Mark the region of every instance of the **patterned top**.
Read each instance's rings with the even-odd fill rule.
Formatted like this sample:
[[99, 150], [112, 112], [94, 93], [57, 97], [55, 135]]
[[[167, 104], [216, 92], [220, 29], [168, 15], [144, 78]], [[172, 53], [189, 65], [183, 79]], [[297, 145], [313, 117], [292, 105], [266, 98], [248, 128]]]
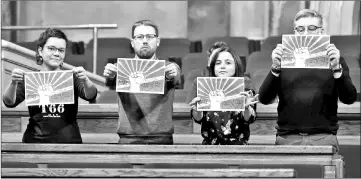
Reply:
[[[202, 143], [204, 145], [248, 145], [248, 141], [250, 136], [250, 129], [249, 125], [255, 121], [257, 117], [256, 110], [257, 104], [249, 106], [252, 116], [246, 121], [244, 117], [243, 112], [229, 111], [203, 111], [203, 118], [199, 121], [192, 119], [197, 123], [201, 125], [201, 134], [204, 139]], [[248, 76], [244, 76], [245, 80], [245, 91], [251, 90], [254, 96], [255, 94], [255, 89], [252, 83], [250, 78]], [[197, 89], [196, 78], [193, 83], [193, 86], [188, 97], [187, 104], [192, 99], [197, 96]], [[193, 112], [191, 109], [191, 117]]]
[[207, 112], [203, 112], [203, 117], [200, 122], [196, 121], [196, 122], [201, 124], [201, 134], [204, 139], [202, 143], [204, 145], [248, 145], [248, 141], [250, 136], [250, 129], [249, 125], [256, 120], [256, 115], [254, 114], [250, 117], [248, 121], [244, 120], [243, 112], [238, 112], [234, 111], [230, 112], [224, 111], [209, 111]]

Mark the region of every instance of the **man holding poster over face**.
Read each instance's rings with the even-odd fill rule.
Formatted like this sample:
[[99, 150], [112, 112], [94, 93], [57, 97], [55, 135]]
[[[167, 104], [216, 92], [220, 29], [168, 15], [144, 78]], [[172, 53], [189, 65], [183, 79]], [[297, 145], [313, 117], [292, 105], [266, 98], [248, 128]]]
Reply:
[[[286, 53], [286, 49], [285, 44], [278, 44], [272, 53], [272, 66], [270, 71], [259, 90], [259, 101], [264, 104], [270, 104], [276, 96], [279, 96], [277, 130], [276, 145], [333, 145], [338, 151], [338, 143], [336, 135], [338, 128], [338, 119], [337, 114], [338, 100], [346, 104], [351, 104], [355, 102], [357, 97], [357, 93], [349, 75], [349, 69], [344, 59], [340, 57], [340, 53], [334, 44], [328, 44], [324, 50], [327, 55], [329, 62], [329, 67], [325, 68], [308, 68], [304, 65], [296, 68], [283, 68], [281, 62], [282, 59]], [[311, 35], [322, 35], [323, 31], [323, 20], [322, 15], [313, 10], [306, 9], [298, 12], [294, 19], [294, 29], [295, 35], [307, 35], [306, 39], [311, 39]], [[303, 46], [306, 51], [308, 47]], [[300, 44], [307, 44], [304, 41]]]
[[[172, 135], [174, 131], [172, 119], [174, 93], [176, 85], [180, 84], [180, 67], [174, 63], [166, 62], [165, 67], [165, 73], [164, 94], [138, 93], [118, 92], [119, 118], [117, 132], [120, 138], [118, 143], [125, 144], [173, 144], [173, 139]], [[135, 23], [132, 28], [132, 35], [131, 44], [135, 53], [135, 59], [140, 59], [157, 60], [156, 51], [160, 43], [158, 28], [151, 20], [142, 20]], [[117, 75], [117, 65], [109, 63], [105, 66], [104, 77], [114, 79]]]

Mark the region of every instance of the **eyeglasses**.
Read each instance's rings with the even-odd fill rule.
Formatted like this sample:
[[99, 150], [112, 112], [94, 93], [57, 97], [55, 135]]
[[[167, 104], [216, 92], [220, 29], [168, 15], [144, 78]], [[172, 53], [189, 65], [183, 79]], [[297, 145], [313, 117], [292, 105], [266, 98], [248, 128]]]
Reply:
[[59, 49], [53, 46], [46, 46], [49, 51], [53, 53], [56, 53], [56, 51], [59, 51], [60, 54], [64, 54], [65, 53], [65, 49], [59, 48]]
[[134, 36], [133, 39], [138, 40], [143, 40], [144, 38], [145, 36], [146, 38], [146, 40], [151, 40], [157, 37], [157, 35], [153, 34], [148, 34], [142, 35], [144, 34], [141, 34]]
[[[311, 33], [315, 32], [317, 29], [321, 28], [323, 28], [318, 26], [312, 25], [308, 26], [307, 27], [307, 31]], [[294, 29], [294, 30], [298, 32], [299, 33], [304, 33], [306, 29], [306, 27], [304, 26], [299, 26]]]

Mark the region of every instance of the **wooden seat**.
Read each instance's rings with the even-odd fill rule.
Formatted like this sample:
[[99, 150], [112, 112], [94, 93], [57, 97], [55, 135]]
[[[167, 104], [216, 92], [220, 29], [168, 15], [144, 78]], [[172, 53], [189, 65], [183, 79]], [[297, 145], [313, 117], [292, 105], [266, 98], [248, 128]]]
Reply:
[[345, 59], [347, 65], [350, 69], [353, 68], [361, 68], [360, 63], [360, 58], [359, 56], [351, 55], [343, 55], [345, 56], [341, 56]]
[[[134, 57], [130, 43], [130, 39], [126, 38], [98, 38], [97, 45], [98, 43], [97, 56], [97, 70], [96, 74], [101, 75], [102, 77], [104, 69], [104, 68], [109, 58], [132, 58]], [[86, 46], [85, 53], [84, 55], [79, 58], [84, 58], [88, 60], [88, 68], [93, 69], [93, 42], [94, 44], [93, 38]]]
[[37, 164], [33, 163], [21, 162], [1, 162], [1, 168], [36, 168], [38, 167]]
[[270, 36], [265, 39], [261, 45], [261, 51], [266, 51], [271, 52], [276, 48], [277, 44], [282, 43], [282, 36]]
[[330, 43], [333, 43], [336, 47], [336, 48], [340, 50], [341, 57], [342, 56], [348, 55], [355, 56], [359, 56], [360, 54], [360, 35], [343, 35], [341, 36], [331, 36], [330, 39]]
[[186, 168], [190, 169], [195, 168], [204, 169], [208, 169], [212, 168], [215, 169], [224, 168], [228, 168], [228, 165], [223, 164], [219, 163], [204, 163], [200, 164], [194, 163], [149, 163], [151, 164], [146, 164], [145, 163], [144, 168], [161, 168], [165, 169], [168, 168], [170, 169], [175, 168], [179, 168], [186, 169]]
[[162, 60], [167, 60], [171, 57], [182, 58], [189, 53], [190, 53], [190, 49], [191, 41], [187, 39], [183, 38], [161, 38], [160, 44], [156, 52], [158, 58]]
[[277, 164], [273, 165], [265, 164], [262, 164], [258, 165], [240, 165], [239, 168], [242, 169], [267, 169], [272, 169], [281, 168], [285, 167], [294, 169], [297, 173], [297, 178], [324, 178], [325, 176], [324, 177], [325, 172], [324, 171], [324, 167], [317, 165], [287, 165]]
[[182, 60], [182, 74], [184, 74], [186, 79], [188, 74], [192, 71], [198, 69], [202, 69], [206, 68], [208, 60], [208, 58], [206, 54], [202, 53], [189, 53], [191, 54], [187, 54]]
[[272, 64], [271, 55], [266, 52], [260, 51], [256, 51], [258, 52], [254, 52], [248, 57], [247, 64], [247, 71], [245, 71], [251, 75], [252, 78], [254, 72], [259, 70], [264, 69], [270, 70]]
[[8, 168], [2, 170], [2, 177], [102, 177], [100, 178], [111, 177], [126, 178], [130, 177], [141, 178], [139, 177], [164, 178], [236, 178], [247, 178], [251, 177], [262, 178], [292, 178], [296, 177], [296, 172], [292, 169], [137, 169], [112, 169], [106, 168], [98, 169], [80, 168], [82, 169], [66, 168], [33, 168], [29, 169], [21, 168]]
[[132, 168], [134, 167], [130, 164], [126, 163], [81, 163], [81, 161], [78, 162], [80, 163], [71, 163], [67, 162], [61, 163], [50, 163], [46, 166], [49, 168]]

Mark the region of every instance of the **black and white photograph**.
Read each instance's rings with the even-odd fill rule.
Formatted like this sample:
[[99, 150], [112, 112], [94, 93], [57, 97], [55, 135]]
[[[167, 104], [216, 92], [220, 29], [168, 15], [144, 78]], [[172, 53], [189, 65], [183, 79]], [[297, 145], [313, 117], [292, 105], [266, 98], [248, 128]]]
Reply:
[[360, 118], [361, 20], [361, 1], [247, 1], [225, 0], [200, 1], [192, 0], [181, 1], [159, 0], [133, 1], [127, 0], [105, 1], [73, 1], [51, 0], [45, 1], [1, 0], [1, 7], [1, 116], [1, 178], [361, 178], [361, 122]]

